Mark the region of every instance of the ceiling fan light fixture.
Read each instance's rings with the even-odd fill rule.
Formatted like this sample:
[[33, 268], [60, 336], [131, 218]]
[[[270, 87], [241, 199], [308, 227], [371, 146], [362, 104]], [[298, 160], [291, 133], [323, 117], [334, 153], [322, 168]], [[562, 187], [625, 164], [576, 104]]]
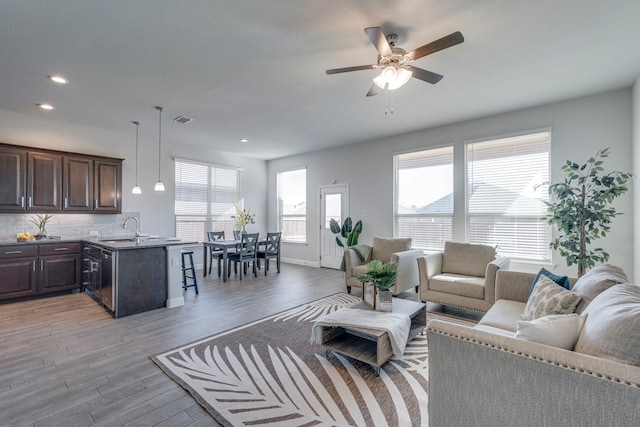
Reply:
[[390, 66], [383, 69], [383, 70], [373, 81], [379, 88], [383, 89], [394, 90], [399, 88], [406, 84], [412, 76], [412, 72], [406, 69], [402, 68], [397, 68]]

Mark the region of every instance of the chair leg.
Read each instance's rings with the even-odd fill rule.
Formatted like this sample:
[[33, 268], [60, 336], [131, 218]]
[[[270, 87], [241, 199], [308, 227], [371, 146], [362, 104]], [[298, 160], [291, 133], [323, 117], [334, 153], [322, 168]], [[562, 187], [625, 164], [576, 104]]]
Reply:
[[[218, 277], [222, 276], [221, 275], [221, 259], [222, 258], [218, 257]], [[210, 272], [209, 273], [210, 275]]]
[[347, 286], [347, 290], [348, 294], [351, 294], [351, 286]]
[[277, 259], [276, 257], [277, 263], [277, 272], [279, 275], [280, 271], [280, 256], [278, 255]]

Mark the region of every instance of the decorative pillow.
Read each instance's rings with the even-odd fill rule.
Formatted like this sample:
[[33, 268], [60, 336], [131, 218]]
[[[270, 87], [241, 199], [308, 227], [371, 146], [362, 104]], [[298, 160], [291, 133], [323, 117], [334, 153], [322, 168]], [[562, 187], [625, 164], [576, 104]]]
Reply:
[[615, 285], [628, 282], [627, 276], [622, 268], [608, 264], [604, 264], [590, 270], [581, 277], [575, 284], [572, 291], [577, 293], [583, 298], [576, 310], [578, 314], [582, 313], [592, 300], [603, 291]]
[[573, 350], [587, 316], [586, 314], [579, 316], [576, 314], [565, 314], [563, 315], [552, 315], [546, 316], [530, 321], [517, 321], [517, 326], [516, 337], [530, 341], [548, 345], [569, 350]]
[[485, 277], [487, 265], [496, 259], [497, 251], [495, 247], [487, 245], [454, 242], [446, 241], [443, 254], [442, 272], [458, 274], [479, 277]]
[[592, 300], [584, 312], [588, 316], [575, 347], [575, 351], [598, 357], [610, 359], [640, 367], [640, 286], [629, 283], [614, 286], [606, 290]]
[[530, 296], [533, 290], [537, 283], [541, 275], [543, 275], [547, 277], [553, 281], [557, 284], [563, 287], [568, 290], [571, 290], [571, 284], [569, 278], [566, 276], [560, 276], [553, 273], [549, 271], [542, 267], [535, 277], [532, 283], [529, 294]]
[[573, 313], [581, 298], [578, 294], [567, 290], [542, 274], [539, 280], [528, 300], [523, 313], [521, 316], [522, 320], [533, 320], [545, 316], [553, 314], [568, 314]]

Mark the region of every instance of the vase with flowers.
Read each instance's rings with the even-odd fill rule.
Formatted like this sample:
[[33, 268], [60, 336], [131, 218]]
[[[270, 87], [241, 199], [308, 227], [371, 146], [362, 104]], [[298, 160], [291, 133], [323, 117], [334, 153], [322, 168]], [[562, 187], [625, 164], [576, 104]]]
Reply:
[[231, 217], [235, 220], [235, 227], [241, 227], [241, 231], [243, 234], [247, 232], [246, 227], [249, 224], [255, 224], [255, 213], [253, 213], [251, 208], [246, 209], [242, 209], [236, 204], [234, 204], [235, 209], [237, 214]]
[[372, 260], [367, 265], [367, 272], [357, 276], [362, 283], [371, 283], [376, 289], [374, 296], [374, 307], [381, 311], [392, 311], [392, 293], [391, 289], [396, 284], [397, 274], [396, 264], [392, 262], [385, 263], [379, 260]]

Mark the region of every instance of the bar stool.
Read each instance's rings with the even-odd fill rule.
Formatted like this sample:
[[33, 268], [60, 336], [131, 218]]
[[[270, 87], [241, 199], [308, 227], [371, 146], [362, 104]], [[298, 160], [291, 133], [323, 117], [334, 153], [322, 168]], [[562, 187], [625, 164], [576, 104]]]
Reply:
[[[182, 274], [183, 278], [182, 281], [183, 289], [186, 291], [188, 287], [194, 287], [196, 295], [199, 293], [198, 288], [196, 275], [193, 260], [193, 251], [181, 251], [182, 269]], [[192, 285], [187, 285], [187, 279], [192, 279]], [[188, 267], [185, 258], [187, 255], [189, 259], [188, 262], [189, 262]], [[189, 272], [191, 274], [186, 274]]]

